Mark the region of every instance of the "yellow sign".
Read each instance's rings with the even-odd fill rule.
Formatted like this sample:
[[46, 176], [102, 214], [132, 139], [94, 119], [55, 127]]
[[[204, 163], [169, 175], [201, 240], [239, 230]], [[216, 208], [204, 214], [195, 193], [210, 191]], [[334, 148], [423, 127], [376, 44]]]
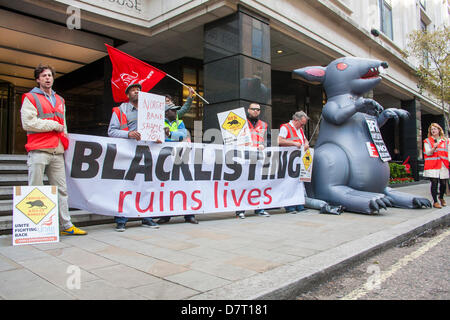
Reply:
[[222, 128], [228, 131], [237, 137], [244, 126], [246, 122], [246, 120], [232, 112], [230, 112], [223, 124]]
[[37, 224], [57, 205], [52, 201], [44, 194], [37, 188], [35, 188], [16, 205], [16, 208], [31, 220], [33, 223]]
[[309, 148], [305, 153], [303, 157], [303, 161], [305, 168], [305, 170], [308, 170], [312, 162], [312, 158]]

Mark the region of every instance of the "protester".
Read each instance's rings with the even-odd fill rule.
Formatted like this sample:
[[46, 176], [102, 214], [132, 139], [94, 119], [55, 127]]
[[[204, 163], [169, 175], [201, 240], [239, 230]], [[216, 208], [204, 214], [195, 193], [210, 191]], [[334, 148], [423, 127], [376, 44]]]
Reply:
[[[166, 142], [175, 142], [182, 141], [188, 139], [188, 132], [184, 124], [183, 120], [179, 119], [190, 109], [192, 103], [194, 90], [189, 87], [189, 95], [183, 107], [177, 106], [175, 105], [171, 96], [166, 94], [165, 107], [165, 126]], [[198, 224], [198, 222], [195, 218], [195, 215], [184, 215], [185, 221], [194, 224]], [[169, 222], [171, 216], [164, 216], [159, 219], [157, 223], [161, 224]]]
[[86, 235], [87, 232], [74, 226], [71, 221], [68, 204], [68, 196], [66, 182], [64, 156], [64, 152], [68, 147], [69, 141], [67, 135], [67, 127], [65, 119], [65, 102], [63, 98], [55, 93], [52, 89], [54, 81], [55, 71], [51, 66], [47, 65], [39, 64], [34, 71], [34, 76], [38, 86], [34, 88], [29, 92], [23, 95], [22, 100], [21, 115], [22, 127], [27, 133], [27, 143], [25, 147], [28, 153], [28, 184], [32, 186], [43, 185], [44, 173], [47, 174], [50, 185], [57, 185], [58, 191], [59, 220], [62, 235]]
[[[292, 120], [288, 123], [283, 124], [280, 126], [280, 130], [278, 138], [278, 142], [279, 146], [294, 146], [298, 148], [304, 147], [306, 151], [309, 147], [309, 143], [306, 137], [305, 137], [303, 129], [309, 119], [305, 112], [301, 111], [297, 111], [293, 116]], [[297, 204], [299, 205], [289, 206], [285, 207], [287, 213], [296, 213], [305, 210], [303, 204]], [[304, 182], [299, 182], [302, 184]]]
[[[270, 129], [269, 131], [267, 123], [259, 119], [261, 112], [261, 108], [259, 104], [255, 103], [251, 103], [248, 108], [247, 117], [248, 124], [250, 131], [252, 141], [251, 145], [258, 148], [258, 150], [264, 150], [265, 145], [270, 146]], [[258, 209], [253, 212], [257, 215], [266, 217], [270, 217], [270, 214], [263, 209]], [[237, 211], [236, 216], [242, 219], [246, 218], [245, 217], [245, 211]]]
[[[141, 140], [141, 136], [137, 129], [138, 103], [138, 95], [142, 88], [139, 83], [135, 83], [128, 86], [125, 91], [129, 101], [123, 103], [118, 107], [113, 108], [113, 110], [108, 130], [108, 136], [112, 137], [134, 139], [138, 141]], [[115, 230], [119, 232], [125, 231], [125, 226], [128, 219], [127, 217], [119, 216], [115, 216], [116, 227]], [[142, 218], [142, 226], [156, 229], [160, 226], [153, 221], [151, 217]], [[158, 143], [163, 143], [160, 141], [155, 141]]]
[[[444, 195], [446, 192], [447, 179], [449, 178], [449, 139], [445, 136], [442, 128], [436, 123], [432, 123], [428, 129], [428, 138], [424, 140], [424, 171], [423, 176], [431, 179], [431, 193], [434, 202], [433, 207], [436, 208], [441, 208], [447, 205], [444, 199]], [[439, 183], [439, 203], [437, 198], [438, 188]]]

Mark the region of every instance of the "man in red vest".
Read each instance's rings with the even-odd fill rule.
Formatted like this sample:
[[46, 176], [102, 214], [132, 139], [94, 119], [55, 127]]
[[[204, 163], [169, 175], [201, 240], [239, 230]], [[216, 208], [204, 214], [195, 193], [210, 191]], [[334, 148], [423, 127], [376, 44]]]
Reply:
[[[279, 146], [294, 146], [298, 148], [304, 147], [306, 151], [309, 147], [309, 143], [306, 137], [305, 137], [303, 129], [309, 119], [305, 112], [301, 111], [297, 111], [293, 116], [292, 120], [288, 123], [283, 124], [280, 126], [280, 130], [278, 138], [278, 142]], [[287, 213], [296, 213], [305, 210], [303, 203], [298, 205], [290, 206], [285, 207]], [[303, 181], [299, 183], [303, 185]]]
[[[120, 106], [114, 107], [108, 129], [108, 136], [112, 137], [134, 139], [137, 141], [141, 141], [141, 136], [137, 129], [138, 107], [138, 97], [142, 87], [140, 83], [132, 83], [125, 90], [128, 100], [127, 102], [123, 102]], [[114, 229], [118, 232], [124, 232], [128, 218], [124, 216], [115, 216], [116, 228]], [[142, 220], [142, 226], [155, 229], [159, 229], [159, 225], [150, 217], [144, 217]], [[156, 143], [162, 143], [159, 139]]]
[[34, 75], [38, 86], [22, 96], [21, 119], [23, 128], [27, 133], [27, 142], [25, 146], [28, 153], [28, 184], [34, 186], [43, 185], [44, 176], [44, 172], [47, 174], [50, 185], [56, 185], [58, 189], [59, 220], [60, 222], [62, 235], [86, 235], [87, 232], [76, 227], [72, 224], [68, 206], [68, 198], [65, 173], [64, 152], [68, 147], [67, 128], [65, 120], [65, 102], [63, 98], [55, 93], [52, 89], [55, 73], [54, 69], [50, 66], [40, 64], [35, 70]]
[[[248, 108], [247, 118], [251, 136], [252, 146], [258, 148], [258, 150], [263, 150], [266, 145], [270, 147], [270, 129], [269, 131], [267, 123], [259, 119], [261, 112], [261, 108], [259, 104], [255, 103], [251, 103]], [[270, 214], [263, 209], [255, 209], [255, 214], [266, 217], [270, 217]], [[238, 218], [245, 219], [245, 211], [237, 211], [236, 214]]]

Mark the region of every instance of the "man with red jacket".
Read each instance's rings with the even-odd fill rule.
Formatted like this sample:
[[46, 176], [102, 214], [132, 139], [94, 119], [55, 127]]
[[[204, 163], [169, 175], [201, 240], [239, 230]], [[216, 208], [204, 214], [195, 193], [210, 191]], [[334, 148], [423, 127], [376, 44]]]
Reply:
[[[279, 146], [294, 146], [298, 148], [304, 147], [306, 151], [309, 147], [309, 142], [304, 133], [303, 129], [307, 123], [307, 121], [310, 119], [304, 111], [297, 111], [293, 116], [291, 121], [280, 126], [280, 130], [278, 138], [278, 142]], [[302, 211], [306, 210], [303, 204], [297, 204], [299, 205], [289, 206], [285, 207], [286, 212], [295, 214]], [[300, 182], [302, 185], [303, 187], [303, 182]]]
[[67, 128], [65, 117], [65, 102], [63, 98], [55, 93], [52, 89], [55, 73], [54, 69], [50, 66], [40, 64], [35, 70], [34, 75], [38, 86], [22, 96], [21, 119], [23, 128], [27, 133], [27, 142], [25, 146], [28, 153], [28, 184], [34, 186], [43, 185], [44, 175], [44, 171], [46, 173], [50, 184], [58, 186], [58, 195], [59, 217], [62, 235], [86, 235], [87, 232], [76, 227], [72, 223], [68, 208], [68, 198], [65, 173], [64, 152], [68, 148]]
[[[133, 83], [126, 88], [125, 93], [128, 97], [128, 101], [124, 102], [118, 107], [114, 107], [108, 129], [108, 136], [112, 137], [121, 138], [134, 139], [137, 141], [141, 141], [141, 135], [137, 130], [138, 104], [139, 93], [143, 87], [138, 83]], [[124, 232], [128, 218], [124, 216], [115, 216], [116, 228], [114, 229], [118, 232]], [[143, 227], [158, 229], [159, 225], [150, 217], [141, 218]], [[159, 140], [155, 143], [162, 143]]]
[[[247, 117], [248, 124], [250, 131], [252, 141], [251, 145], [258, 148], [258, 150], [263, 150], [267, 144], [269, 147], [271, 138], [267, 123], [259, 119], [261, 111], [260, 105], [256, 103], [251, 103], [248, 108]], [[254, 211], [256, 215], [267, 217], [270, 217], [270, 214], [263, 209], [258, 209]], [[236, 216], [242, 219], [246, 218], [245, 217], [245, 211], [237, 211]]]

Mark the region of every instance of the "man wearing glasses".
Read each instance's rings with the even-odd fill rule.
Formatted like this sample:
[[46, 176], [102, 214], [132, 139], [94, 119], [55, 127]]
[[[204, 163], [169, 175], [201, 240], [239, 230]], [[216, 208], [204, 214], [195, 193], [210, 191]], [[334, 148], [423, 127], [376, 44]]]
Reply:
[[[298, 148], [304, 147], [306, 151], [309, 147], [309, 143], [306, 137], [305, 137], [303, 129], [309, 119], [305, 112], [301, 111], [297, 111], [293, 116], [292, 120], [288, 123], [282, 124], [280, 130], [278, 138], [278, 142], [279, 146], [294, 146]], [[287, 213], [296, 213], [305, 210], [303, 204], [285, 207]]]
[[[270, 129], [269, 131], [267, 123], [259, 119], [261, 111], [260, 105], [256, 103], [251, 103], [248, 108], [247, 119], [252, 141], [250, 146], [257, 147], [259, 151], [264, 149], [266, 144], [270, 147]], [[258, 209], [254, 211], [256, 215], [267, 217], [270, 217], [270, 214], [263, 209]], [[245, 217], [245, 211], [237, 211], [236, 216], [242, 219], [246, 218]]]

